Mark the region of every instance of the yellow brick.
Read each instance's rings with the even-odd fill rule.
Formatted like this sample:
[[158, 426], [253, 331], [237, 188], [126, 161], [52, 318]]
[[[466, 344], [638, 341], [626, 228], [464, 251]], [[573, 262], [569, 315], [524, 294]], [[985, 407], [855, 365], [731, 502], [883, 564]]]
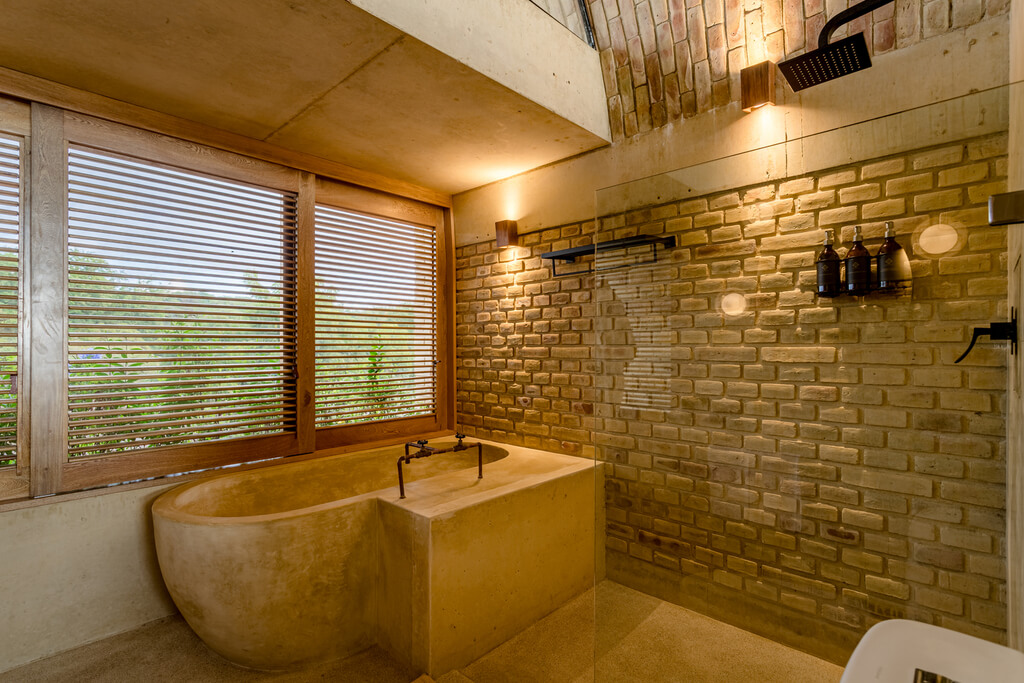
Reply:
[[813, 191], [815, 184], [815, 179], [812, 177], [786, 181], [780, 184], [778, 196], [783, 197], [804, 194]]
[[914, 597], [917, 602], [926, 607], [957, 615], [963, 614], [964, 608], [964, 603], [963, 599], [957, 596], [944, 592], [922, 587], [917, 587], [914, 592]]
[[933, 178], [931, 173], [923, 173], [909, 176], [894, 178], [886, 182], [886, 195], [891, 196], [924, 191], [932, 188], [933, 184]]
[[862, 170], [862, 178], [866, 180], [878, 177], [893, 175], [903, 172], [906, 166], [905, 160], [901, 157], [896, 159], [886, 160], [865, 165]]
[[901, 198], [890, 199], [868, 204], [864, 204], [861, 208], [861, 215], [863, 219], [898, 217], [906, 212], [905, 201]]
[[1004, 133], [968, 143], [968, 157], [972, 161], [994, 157], [1006, 154], [1007, 144], [1007, 137]]
[[818, 222], [821, 227], [854, 222], [858, 219], [858, 210], [855, 205], [850, 207], [843, 207], [832, 209], [822, 210], [819, 214]]
[[865, 576], [865, 587], [869, 591], [905, 600], [910, 597], [910, 589], [907, 584], [876, 576]]
[[913, 168], [916, 170], [941, 166], [945, 166], [960, 162], [963, 158], [963, 146], [955, 146], [943, 148], [916, 155], [913, 160]]
[[968, 188], [968, 197], [971, 204], [986, 203], [991, 195], [1007, 192], [1007, 187], [1005, 179], [994, 182], [987, 183], [980, 185], [974, 185]]
[[878, 531], [884, 529], [884, 518], [880, 515], [869, 512], [847, 508], [843, 510], [841, 517], [843, 524], [862, 527]]
[[774, 199], [776, 195], [775, 186], [773, 185], [766, 185], [755, 188], [751, 188], [745, 191], [743, 197], [744, 203], [756, 201], [768, 201]]
[[963, 194], [962, 190], [956, 189], [918, 195], [914, 197], [914, 210], [917, 212], [927, 212], [953, 208], [960, 206], [963, 201]]
[[842, 563], [878, 574], [882, 572], [884, 562], [882, 557], [874, 554], [864, 552], [856, 549], [844, 548], [842, 554]]
[[973, 183], [986, 179], [988, 177], [989, 169], [987, 162], [983, 162], [950, 169], [944, 170], [938, 173], [938, 186], [943, 187]]
[[835, 201], [835, 191], [823, 191], [821, 192], [801, 195], [796, 200], [796, 210], [800, 212], [807, 212], [825, 208], [832, 206]]
[[708, 202], [708, 207], [713, 210], [733, 208], [741, 205], [741, 204], [738, 192], [731, 192], [726, 194], [710, 198]]
[[844, 483], [865, 488], [922, 496], [932, 496], [932, 483], [915, 475], [908, 475], [851, 468], [843, 468], [841, 478]]
[[839, 192], [840, 201], [845, 204], [872, 200], [878, 198], [881, 194], [881, 190], [880, 185], [872, 183], [843, 188]]
[[822, 190], [842, 185], [849, 185], [856, 181], [856, 171], [852, 170], [845, 170], [820, 176], [818, 182], [819, 189]]

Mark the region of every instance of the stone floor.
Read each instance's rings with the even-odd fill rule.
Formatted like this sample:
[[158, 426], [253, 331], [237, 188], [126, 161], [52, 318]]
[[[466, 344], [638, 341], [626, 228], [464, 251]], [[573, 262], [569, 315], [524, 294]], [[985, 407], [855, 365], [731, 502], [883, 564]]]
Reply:
[[[606, 581], [466, 667], [442, 676], [436, 683], [737, 683], [834, 683], [840, 680], [842, 668], [690, 611], [611, 582]], [[180, 618], [170, 618], [1, 674], [0, 683], [37, 683], [95, 681], [102, 683], [184, 681], [349, 681], [361, 683], [410, 683], [421, 673], [395, 662], [384, 651], [374, 647], [345, 660], [294, 673], [282, 674], [260, 673], [237, 668], [210, 652]]]

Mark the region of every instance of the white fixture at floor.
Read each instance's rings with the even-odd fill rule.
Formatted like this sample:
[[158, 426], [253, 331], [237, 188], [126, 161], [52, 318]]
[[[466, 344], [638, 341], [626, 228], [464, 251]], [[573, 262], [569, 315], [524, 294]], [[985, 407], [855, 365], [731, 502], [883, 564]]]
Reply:
[[[879, 623], [868, 630], [855, 649], [846, 667], [840, 683], [913, 683], [917, 681], [947, 681], [951, 683], [1019, 683], [1024, 680], [1024, 653], [974, 637], [936, 626], [914, 621], [895, 619]], [[937, 676], [917, 678], [918, 670]]]

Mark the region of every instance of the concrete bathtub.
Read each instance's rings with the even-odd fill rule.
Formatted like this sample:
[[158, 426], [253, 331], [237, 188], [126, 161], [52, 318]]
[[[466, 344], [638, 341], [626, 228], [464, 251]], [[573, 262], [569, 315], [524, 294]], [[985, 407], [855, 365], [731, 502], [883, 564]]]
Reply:
[[594, 468], [591, 461], [530, 449], [484, 442], [484, 479], [476, 479], [476, 450], [441, 454], [405, 465], [407, 499], [399, 500], [395, 465], [401, 446], [302, 461], [223, 475], [183, 485], [159, 497], [152, 508], [160, 569], [173, 599], [192, 629], [217, 653], [244, 667], [280, 671], [351, 654], [377, 643], [399, 659], [435, 677], [465, 665], [594, 584]]

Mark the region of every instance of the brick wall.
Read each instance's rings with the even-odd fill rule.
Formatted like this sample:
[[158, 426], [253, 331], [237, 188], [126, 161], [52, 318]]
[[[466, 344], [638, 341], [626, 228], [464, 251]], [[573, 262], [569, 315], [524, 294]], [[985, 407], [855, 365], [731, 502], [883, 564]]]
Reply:
[[[739, 70], [768, 59], [776, 63], [816, 48], [819, 32], [828, 19], [855, 3], [844, 0], [642, 0], [590, 0], [589, 5], [604, 74], [613, 139], [618, 140], [739, 100]], [[1009, 11], [1010, 0], [898, 0], [839, 29], [833, 39], [864, 32], [872, 55], [890, 52]]]
[[593, 277], [552, 278], [549, 266], [539, 255], [552, 250], [592, 243], [593, 223], [571, 225], [520, 236], [520, 247], [498, 250], [492, 242], [458, 247], [456, 253], [457, 420], [465, 433], [503, 442], [592, 457], [594, 452], [591, 442], [595, 392], [593, 381], [601, 368], [593, 359]]
[[[540, 253], [588, 242], [596, 236], [594, 224], [577, 224], [526, 235], [517, 253], [495, 251], [491, 242], [463, 247], [457, 253], [458, 414], [464, 430], [483, 437], [601, 458], [606, 464], [607, 561], [610, 577], [841, 662], [866, 627], [881, 619], [899, 616], [935, 623], [999, 642], [1005, 641], [1005, 351], [1002, 344], [983, 343], [960, 365], [952, 364], [970, 338], [971, 327], [1006, 318], [1006, 229], [987, 227], [986, 196], [1005, 190], [1005, 136], [993, 136], [601, 218], [599, 239], [638, 234], [675, 234], [679, 245], [658, 263], [582, 277], [553, 278]], [[813, 260], [825, 227], [836, 227], [848, 246], [853, 224], [863, 224], [869, 249], [878, 248], [884, 220], [893, 220], [915, 270], [912, 294], [826, 300], [815, 296]], [[959, 246], [946, 254], [928, 256], [920, 246], [922, 229], [939, 222], [959, 231]], [[724, 296], [736, 293], [747, 309], [732, 316], [721, 312]]]

